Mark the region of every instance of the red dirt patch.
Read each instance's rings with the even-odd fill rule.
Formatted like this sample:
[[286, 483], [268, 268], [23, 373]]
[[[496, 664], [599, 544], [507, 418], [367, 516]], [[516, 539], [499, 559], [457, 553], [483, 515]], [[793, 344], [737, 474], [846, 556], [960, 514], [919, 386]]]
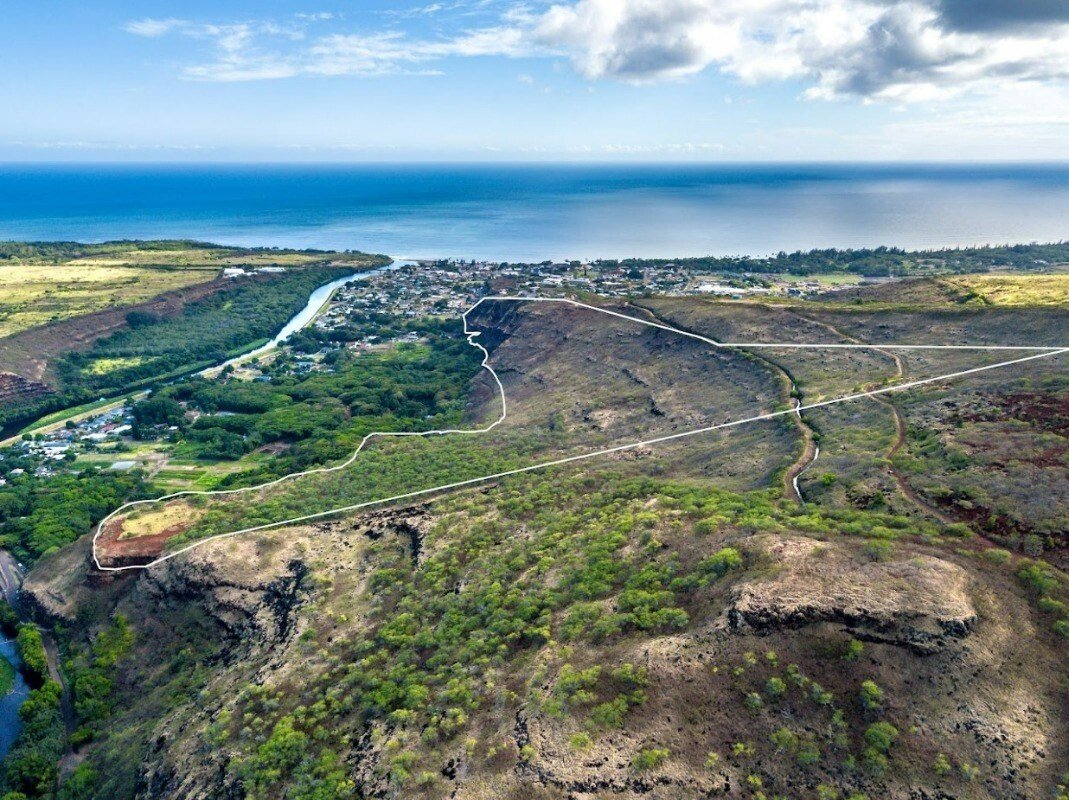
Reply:
[[96, 543], [96, 552], [99, 563], [103, 566], [109, 567], [143, 565], [147, 564], [159, 557], [170, 539], [188, 530], [190, 523], [176, 524], [159, 533], [126, 538], [121, 538], [125, 517], [120, 516], [112, 519], [104, 526]]
[[961, 415], [967, 421], [996, 422], [1008, 418], [1030, 423], [1038, 428], [1063, 436], [1069, 437], [1069, 394], [1058, 395], [1050, 393], [1024, 392], [1000, 395], [993, 401], [998, 409]]

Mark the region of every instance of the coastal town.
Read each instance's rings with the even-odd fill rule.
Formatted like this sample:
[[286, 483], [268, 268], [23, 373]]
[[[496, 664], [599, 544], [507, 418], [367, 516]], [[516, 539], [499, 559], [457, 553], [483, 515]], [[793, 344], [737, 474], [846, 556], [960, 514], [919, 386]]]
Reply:
[[345, 286], [336, 292], [328, 309], [315, 321], [315, 326], [324, 331], [347, 324], [354, 314], [385, 311], [411, 318], [432, 315], [459, 314], [486, 295], [558, 297], [581, 297], [588, 294], [603, 297], [630, 297], [652, 294], [679, 296], [707, 296], [727, 300], [744, 300], [750, 297], [805, 297], [878, 280], [856, 276], [838, 276], [834, 284], [818, 277], [801, 278], [784, 273], [770, 274], [746, 273], [717, 275], [684, 268], [675, 264], [642, 268], [587, 263], [579, 261], [516, 265], [486, 261], [430, 260], [406, 263]]

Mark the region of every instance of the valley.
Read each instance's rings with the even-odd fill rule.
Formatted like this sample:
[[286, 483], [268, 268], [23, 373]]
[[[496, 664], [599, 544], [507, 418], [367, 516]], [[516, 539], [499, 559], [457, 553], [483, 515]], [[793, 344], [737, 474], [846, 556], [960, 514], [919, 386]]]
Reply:
[[[1039, 275], [960, 275], [826, 285], [808, 292], [713, 297], [696, 287], [732, 276], [680, 277], [680, 265], [586, 266], [413, 266], [369, 277], [337, 292], [315, 321], [275, 349], [211, 374], [183, 377], [74, 424], [1, 453], [0, 539], [29, 568], [12, 632], [41, 629], [56, 641], [65, 687], [31, 673], [25, 725], [2, 767], [5, 786], [28, 797], [475, 798], [1007, 798], [1058, 797], [1069, 758], [1064, 661], [1069, 632], [1069, 431], [1065, 288], [1069, 277], [1055, 266]], [[1030, 351], [898, 349], [900, 344], [1048, 348]], [[121, 507], [187, 489], [235, 492]], [[430, 434], [374, 437], [344, 469], [338, 469], [371, 432]], [[683, 289], [649, 292], [668, 272]], [[576, 303], [517, 301], [528, 291]], [[943, 378], [1043, 353], [1037, 360]], [[112, 345], [93, 359], [131, 357]], [[103, 546], [95, 555], [93, 531], [102, 523]]]

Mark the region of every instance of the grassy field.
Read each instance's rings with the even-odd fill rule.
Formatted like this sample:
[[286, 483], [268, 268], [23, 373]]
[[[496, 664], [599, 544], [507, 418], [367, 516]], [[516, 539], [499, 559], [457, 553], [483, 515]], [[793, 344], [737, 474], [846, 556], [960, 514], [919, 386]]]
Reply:
[[179, 501], [164, 505], [152, 506], [146, 511], [137, 510], [128, 516], [124, 525], [123, 538], [157, 535], [180, 526], [188, 525], [192, 517], [189, 506]]
[[1069, 274], [1063, 271], [1046, 274], [1027, 275], [1013, 274], [975, 274], [927, 279], [919, 279], [842, 289], [821, 296], [812, 302], [815, 306], [841, 304], [891, 311], [907, 307], [929, 310], [939, 307], [968, 307], [980, 308], [993, 306], [1018, 308], [1044, 306], [1069, 306]]
[[166, 292], [214, 280], [225, 267], [241, 266], [254, 269], [268, 266], [297, 267], [328, 262], [365, 267], [368, 258], [359, 254], [233, 248], [186, 241], [160, 241], [156, 242], [112, 242], [97, 244], [0, 242], [0, 284], [5, 288], [0, 300], [0, 338], [37, 326], [87, 314], [117, 305], [129, 306], [149, 300]]
[[7, 265], [58, 265], [77, 264], [89, 266], [154, 266], [218, 268], [238, 264], [261, 265], [296, 265], [320, 261], [329, 258], [344, 258], [346, 255], [319, 251], [295, 251], [264, 248], [254, 249], [221, 246], [208, 243], [185, 240], [158, 240], [146, 241], [125, 240], [88, 244], [68, 242], [0, 242], [0, 263]]
[[218, 267], [210, 266], [175, 268], [161, 268], [118, 263], [99, 263], [88, 261], [74, 261], [60, 265], [0, 265], [0, 283], [4, 288], [0, 301], [0, 338], [37, 326], [90, 313], [116, 305], [132, 305], [152, 298], [169, 291], [212, 280], [218, 273]]
[[977, 275], [945, 279], [948, 284], [975, 295], [979, 300], [988, 305], [1011, 306], [1037, 306], [1069, 305], [1069, 274], [1060, 274], [1028, 276], [1006, 275]]

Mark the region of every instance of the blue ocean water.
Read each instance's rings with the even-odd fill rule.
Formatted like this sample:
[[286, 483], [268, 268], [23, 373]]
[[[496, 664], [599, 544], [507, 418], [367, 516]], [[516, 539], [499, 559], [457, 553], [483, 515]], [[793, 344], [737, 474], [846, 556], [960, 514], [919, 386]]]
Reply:
[[625, 166], [521, 165], [7, 165], [0, 165], [0, 239], [96, 241], [119, 238], [184, 237], [232, 244], [355, 249], [386, 253], [398, 258], [451, 257], [523, 260], [602, 257], [767, 254], [781, 250], [888, 245], [917, 248], [1069, 239], [1069, 165], [868, 166], [856, 165]]

